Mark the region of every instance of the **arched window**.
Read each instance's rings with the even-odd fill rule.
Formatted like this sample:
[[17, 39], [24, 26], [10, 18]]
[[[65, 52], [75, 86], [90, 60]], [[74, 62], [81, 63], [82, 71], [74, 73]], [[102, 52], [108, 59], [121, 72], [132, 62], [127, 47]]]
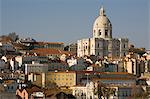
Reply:
[[101, 30], [99, 30], [99, 37], [101, 34]]
[[89, 47], [86, 46], [85, 48], [87, 49]]
[[105, 30], [105, 36], [108, 36], [108, 30]]

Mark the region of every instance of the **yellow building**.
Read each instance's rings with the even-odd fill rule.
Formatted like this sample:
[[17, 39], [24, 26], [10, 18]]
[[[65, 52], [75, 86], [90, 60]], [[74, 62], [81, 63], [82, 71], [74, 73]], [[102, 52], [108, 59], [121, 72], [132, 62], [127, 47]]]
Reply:
[[46, 76], [47, 83], [48, 82], [55, 82], [59, 87], [62, 86], [70, 86], [68, 87], [76, 85], [76, 72], [74, 71], [58, 71], [60, 72], [56, 71], [58, 72], [54, 71], [56, 72], [52, 71], [54, 72], [48, 72]]

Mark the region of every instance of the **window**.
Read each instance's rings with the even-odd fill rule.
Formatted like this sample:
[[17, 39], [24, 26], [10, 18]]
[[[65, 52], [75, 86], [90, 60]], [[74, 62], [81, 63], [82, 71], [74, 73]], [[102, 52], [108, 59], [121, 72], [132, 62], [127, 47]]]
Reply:
[[126, 96], [128, 96], [128, 92], [126, 90], [125, 95]]
[[105, 36], [108, 36], [108, 30], [105, 30]]
[[101, 34], [101, 30], [99, 30], [99, 37]]
[[125, 52], [124, 55], [125, 56], [126, 56]]
[[86, 48], [87, 50], [87, 45]]
[[117, 52], [117, 56], [119, 56], [119, 52]]
[[98, 54], [99, 56], [99, 51]]
[[92, 96], [90, 96], [90, 99], [92, 99]]
[[124, 43], [124, 48], [126, 48], [126, 45]]
[[98, 44], [98, 49], [99, 47], [99, 42]]

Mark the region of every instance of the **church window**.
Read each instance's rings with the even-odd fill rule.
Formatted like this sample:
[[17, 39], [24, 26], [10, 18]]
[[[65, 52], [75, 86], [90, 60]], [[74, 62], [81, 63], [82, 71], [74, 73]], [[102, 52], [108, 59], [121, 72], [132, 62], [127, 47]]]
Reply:
[[101, 34], [101, 30], [99, 30], [99, 37]]
[[99, 47], [99, 42], [98, 44], [98, 49]]
[[105, 36], [108, 36], [108, 30], [105, 30]]

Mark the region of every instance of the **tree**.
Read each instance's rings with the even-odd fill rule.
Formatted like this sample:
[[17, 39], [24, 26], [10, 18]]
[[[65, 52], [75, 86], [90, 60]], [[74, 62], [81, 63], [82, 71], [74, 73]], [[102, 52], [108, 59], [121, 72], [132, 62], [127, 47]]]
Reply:
[[9, 39], [10, 37], [13, 42], [14, 42], [19, 39], [19, 36], [15, 34], [17, 33], [13, 32], [11, 33], [8, 34]]
[[139, 54], [141, 56], [146, 53], [145, 48], [137, 48], [131, 47], [129, 50], [129, 52], [133, 52]]
[[58, 88], [58, 86], [55, 82], [47, 81], [46, 84], [45, 88], [50, 89], [54, 88]]
[[97, 89], [96, 87], [95, 94], [97, 94], [99, 99], [101, 99], [102, 96], [104, 99], [109, 99], [111, 95], [115, 95], [115, 93], [116, 89], [114, 88], [108, 87], [104, 84], [98, 82]]

